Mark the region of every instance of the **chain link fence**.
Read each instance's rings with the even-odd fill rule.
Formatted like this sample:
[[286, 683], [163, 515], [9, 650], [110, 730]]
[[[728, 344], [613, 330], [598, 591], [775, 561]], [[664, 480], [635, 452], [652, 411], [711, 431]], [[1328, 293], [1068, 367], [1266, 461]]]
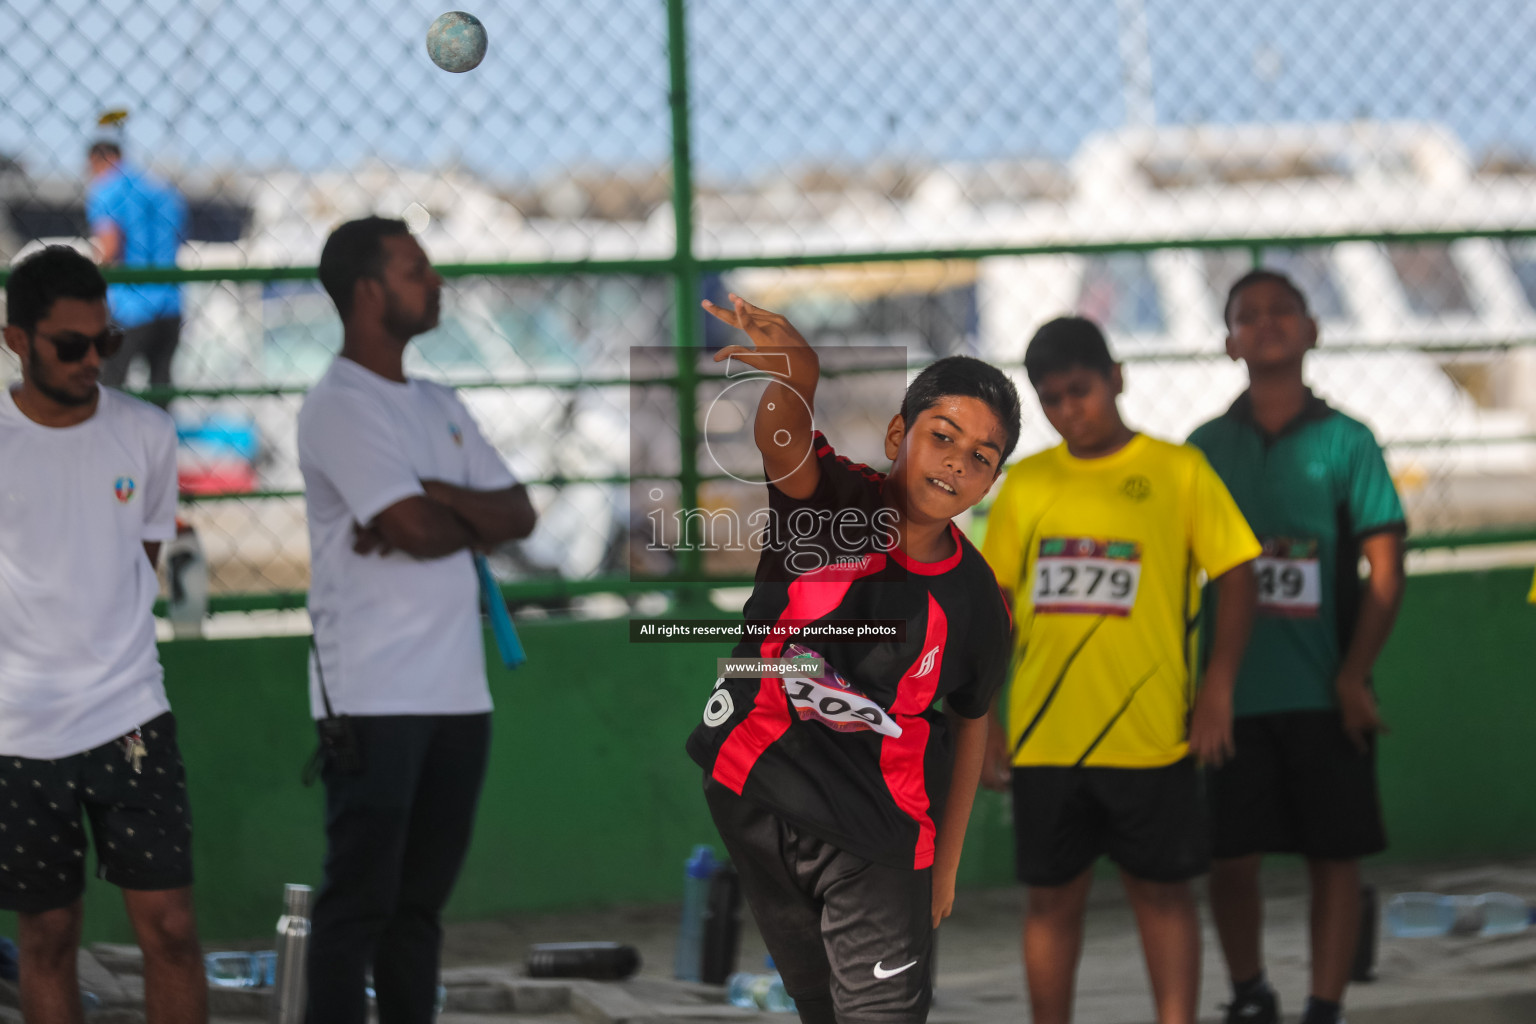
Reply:
[[[423, 36], [439, 9], [417, 0], [0, 0], [0, 263], [53, 240], [88, 246], [86, 152], [104, 110], [128, 111], [116, 133], [127, 162], [174, 186], [188, 201], [187, 232], [172, 269], [137, 273], [182, 284], [184, 326], [170, 403], [182, 436], [183, 515], [200, 529], [219, 608], [296, 606], [309, 576], [293, 416], [340, 343], [340, 325], [312, 273], [324, 236], [340, 221], [370, 212], [405, 218], [449, 279], [442, 326], [413, 345], [410, 370], [459, 385], [487, 433], [533, 489], [542, 524], [497, 563], [522, 596], [551, 602], [701, 567], [636, 551], [655, 489], [672, 510], [736, 501], [711, 454], [702, 410], [720, 390], [708, 352], [726, 339], [695, 312], [697, 298], [734, 290], [787, 313], [819, 345], [903, 348], [911, 365], [963, 351], [1015, 370], [1036, 325], [1075, 310], [1102, 321], [1127, 369], [1126, 416], [1147, 431], [1178, 438], [1231, 403], [1244, 377], [1223, 355], [1222, 302], [1230, 282], [1257, 262], [1289, 271], [1308, 293], [1324, 337], [1309, 370], [1318, 392], [1375, 427], [1425, 543], [1536, 537], [1536, 64], [1536, 7], [1524, 2], [1105, 0], [1064, 5], [1032, 0], [609, 0], [485, 5], [490, 53], [475, 72], [448, 75], [427, 61]], [[850, 455], [877, 463], [882, 407], [865, 410]], [[1021, 453], [1055, 441], [1029, 401]], [[631, 387], [633, 350], [680, 353], [648, 363], [648, 385]], [[885, 385], [848, 392], [888, 403]]]

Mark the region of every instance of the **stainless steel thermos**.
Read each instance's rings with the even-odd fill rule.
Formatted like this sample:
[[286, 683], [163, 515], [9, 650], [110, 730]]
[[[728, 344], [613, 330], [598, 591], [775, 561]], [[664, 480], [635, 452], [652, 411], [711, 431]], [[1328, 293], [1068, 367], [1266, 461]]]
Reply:
[[287, 884], [284, 893], [285, 910], [276, 927], [276, 961], [271, 1019], [272, 1024], [304, 1024], [307, 996], [306, 960], [310, 931], [311, 886]]

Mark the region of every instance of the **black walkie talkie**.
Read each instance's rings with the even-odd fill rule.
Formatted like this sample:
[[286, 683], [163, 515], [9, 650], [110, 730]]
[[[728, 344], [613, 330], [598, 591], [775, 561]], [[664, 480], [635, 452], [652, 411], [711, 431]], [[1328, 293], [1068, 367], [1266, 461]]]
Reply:
[[317, 723], [319, 738], [319, 749], [306, 773], [306, 783], [310, 782], [321, 758], [333, 771], [342, 774], [356, 774], [362, 771], [362, 758], [349, 716], [335, 714], [328, 699], [318, 647], [312, 634], [311, 646], [320, 693], [326, 714]]

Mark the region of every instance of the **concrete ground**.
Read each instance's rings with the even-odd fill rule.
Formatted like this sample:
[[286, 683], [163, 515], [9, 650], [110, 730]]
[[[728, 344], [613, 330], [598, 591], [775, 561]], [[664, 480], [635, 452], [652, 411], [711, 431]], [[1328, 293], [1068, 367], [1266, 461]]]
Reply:
[[[674, 982], [671, 978], [677, 907], [646, 907], [516, 917], [448, 925], [444, 951], [444, 976], [450, 999], [440, 1024], [555, 1024], [729, 1020], [760, 1024], [788, 1024], [794, 1016], [741, 1011], [724, 1003], [720, 989]], [[1524, 1024], [1536, 1020], [1536, 930], [1500, 938], [1397, 939], [1381, 936], [1374, 982], [1353, 985], [1346, 1000], [1349, 1024]], [[1018, 954], [1021, 890], [962, 891], [954, 915], [940, 930], [934, 1024], [1021, 1024], [1030, 1020]], [[1153, 1014], [1135, 926], [1117, 880], [1105, 877], [1097, 882], [1089, 908], [1084, 956], [1078, 978], [1076, 1020], [1081, 1024], [1149, 1024]], [[1286, 1021], [1296, 1021], [1307, 987], [1305, 875], [1294, 862], [1275, 864], [1267, 874], [1265, 940], [1269, 974], [1281, 995]], [[1452, 893], [1511, 892], [1536, 904], [1536, 860], [1474, 866], [1373, 866], [1366, 872], [1385, 904], [1392, 894], [1411, 890]], [[638, 976], [622, 984], [539, 982], [520, 977], [527, 948], [537, 942], [614, 940], [638, 947], [644, 964]], [[120, 994], [87, 1020], [92, 1024], [142, 1022], [136, 949], [96, 946], [90, 969], [107, 972], [97, 991], [119, 985]], [[1201, 1021], [1218, 1021], [1227, 990], [1225, 970], [1206, 915]], [[266, 990], [222, 990], [214, 993], [214, 1024], [267, 1019]], [[738, 966], [761, 971], [766, 950], [747, 914]], [[0, 1022], [17, 1021], [13, 989], [0, 981]]]
[[[1427, 1024], [1431, 1021], [1476, 1024], [1536, 1021], [1536, 932], [1499, 938], [1397, 939], [1381, 935], [1375, 981], [1352, 986], [1346, 1001], [1349, 1024]], [[1021, 1024], [1029, 1019], [1019, 955], [1020, 889], [961, 892], [954, 915], [940, 930], [934, 1024]], [[675, 908], [646, 908], [571, 915], [534, 916], [451, 925], [445, 945], [445, 966], [494, 962], [518, 964], [532, 942], [611, 939], [636, 945], [645, 963], [637, 979], [625, 984], [642, 1002], [682, 1020], [683, 1013], [669, 984], [676, 927]], [[1074, 1018], [1081, 1024], [1143, 1024], [1153, 1017], [1135, 925], [1116, 878], [1097, 881], [1090, 907]], [[1307, 993], [1306, 880], [1298, 862], [1276, 862], [1266, 874], [1265, 946], [1269, 972], [1289, 1021], [1296, 1020]], [[1393, 893], [1412, 891], [1456, 893], [1511, 892], [1536, 904], [1536, 860], [1474, 866], [1371, 866], [1366, 879], [1378, 887], [1383, 907]], [[1228, 994], [1226, 975], [1208, 914], [1204, 914], [1205, 932], [1201, 1017], [1217, 1021]], [[760, 970], [766, 951], [747, 914], [739, 963], [743, 970]], [[785, 1015], [730, 1013], [731, 1019], [784, 1022]], [[729, 1009], [704, 1005], [688, 1010], [687, 1019]], [[488, 1018], [464, 1016], [453, 1023], [487, 1022]]]

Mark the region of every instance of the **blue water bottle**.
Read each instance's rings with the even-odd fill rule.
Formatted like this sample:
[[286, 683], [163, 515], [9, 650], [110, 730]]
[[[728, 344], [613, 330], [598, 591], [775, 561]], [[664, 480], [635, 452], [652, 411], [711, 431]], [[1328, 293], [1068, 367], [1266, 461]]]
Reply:
[[674, 971], [676, 979], [696, 982], [701, 981], [703, 941], [710, 882], [718, 866], [712, 848], [707, 845], [696, 845], [686, 863], [684, 895]]

